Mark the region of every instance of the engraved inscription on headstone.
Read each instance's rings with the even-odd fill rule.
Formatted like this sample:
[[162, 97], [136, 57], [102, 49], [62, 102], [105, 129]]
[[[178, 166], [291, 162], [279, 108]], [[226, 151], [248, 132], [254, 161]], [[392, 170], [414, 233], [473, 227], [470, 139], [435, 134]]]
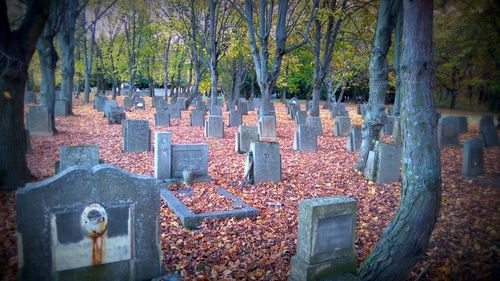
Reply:
[[208, 175], [208, 145], [204, 144], [176, 144], [172, 146], [172, 169], [171, 178], [180, 178], [184, 177], [182, 173], [184, 169], [191, 169], [194, 173], [195, 177], [202, 177]]
[[313, 255], [345, 248], [351, 247], [352, 243], [352, 228], [352, 214], [348, 214], [346, 215], [342, 215], [324, 218], [318, 218], [316, 226], [316, 234], [313, 243], [315, 246], [313, 250]]

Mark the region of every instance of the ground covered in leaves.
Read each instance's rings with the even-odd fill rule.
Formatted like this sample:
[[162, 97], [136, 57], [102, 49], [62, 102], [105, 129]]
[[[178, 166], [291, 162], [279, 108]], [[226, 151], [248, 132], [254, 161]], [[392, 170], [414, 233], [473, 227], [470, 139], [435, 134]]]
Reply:
[[[229, 203], [215, 193], [215, 187], [222, 187], [260, 211], [257, 219], [205, 221], [198, 230], [185, 230], [170, 209], [163, 205], [160, 213], [161, 241], [164, 269], [168, 272], [177, 272], [186, 280], [287, 280], [290, 268], [290, 259], [296, 249], [298, 203], [300, 199], [328, 196], [352, 196], [358, 201], [358, 211], [355, 250], [361, 264], [393, 216], [399, 204], [400, 184], [376, 184], [369, 182], [351, 169], [358, 154], [345, 151], [346, 138], [333, 136], [333, 122], [325, 109], [321, 113], [324, 135], [318, 138], [318, 153], [296, 152], [292, 150], [294, 123], [288, 118], [284, 105], [276, 102], [277, 118], [277, 133], [282, 159], [282, 181], [278, 183], [263, 183], [239, 189], [244, 169], [244, 156], [234, 152], [235, 128], [224, 127], [224, 139], [204, 138], [202, 128], [189, 126], [189, 111], [182, 112], [182, 120], [171, 120], [171, 127], [154, 127], [152, 108], [127, 112], [127, 119], [149, 119], [152, 131], [172, 131], [172, 143], [207, 143], [209, 147], [209, 172], [212, 182], [193, 184], [193, 196], [187, 203], [193, 212], [202, 212], [227, 209]], [[500, 233], [500, 188], [460, 178], [462, 148], [447, 148], [442, 151], [442, 175], [443, 179], [441, 212], [428, 249], [411, 274], [410, 279], [431, 280], [492, 280], [499, 277]], [[54, 175], [54, 162], [59, 158], [59, 145], [99, 145], [100, 158], [129, 172], [153, 175], [153, 152], [123, 154], [122, 148], [121, 125], [108, 125], [105, 118], [90, 105], [82, 105], [76, 100], [73, 117], [56, 117], [58, 133], [52, 137], [32, 137], [33, 154], [26, 156], [32, 173], [38, 180]], [[0, 212], [0, 272], [3, 280], [14, 280], [17, 266], [15, 228], [14, 192], [1, 192]], [[500, 148], [487, 148], [485, 152], [486, 178], [500, 180]], [[255, 111], [242, 118], [245, 125], [256, 125]], [[353, 104], [349, 108], [353, 123], [360, 123], [360, 116], [355, 114], [355, 108]], [[460, 139], [477, 135], [477, 124], [471, 123], [471, 132]], [[146, 98], [146, 104], [151, 105], [150, 99]], [[225, 123], [228, 116], [224, 110]]]

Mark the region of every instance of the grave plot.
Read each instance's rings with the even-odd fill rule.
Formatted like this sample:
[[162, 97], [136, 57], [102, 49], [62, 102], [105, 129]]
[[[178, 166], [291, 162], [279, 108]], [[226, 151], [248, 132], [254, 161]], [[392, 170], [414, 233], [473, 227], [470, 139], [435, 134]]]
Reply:
[[189, 229], [196, 228], [205, 219], [211, 220], [215, 219], [234, 218], [240, 219], [259, 216], [256, 208], [251, 207], [224, 189], [216, 186], [212, 183], [200, 183], [194, 185], [189, 189], [185, 189], [185, 185], [177, 184], [171, 185], [166, 188], [162, 188], [160, 193], [162, 198], [170, 209], [178, 216], [183, 226]]

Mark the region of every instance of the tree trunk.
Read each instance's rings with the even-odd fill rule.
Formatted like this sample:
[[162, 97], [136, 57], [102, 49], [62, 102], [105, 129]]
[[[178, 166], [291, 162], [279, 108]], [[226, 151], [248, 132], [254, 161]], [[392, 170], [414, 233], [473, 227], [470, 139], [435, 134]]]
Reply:
[[51, 33], [50, 25], [48, 23], [45, 27], [41, 37], [39, 39], [36, 47], [38, 51], [41, 74], [43, 81], [41, 91], [41, 105], [46, 106], [48, 109], [49, 114], [52, 120], [52, 130], [56, 133], [55, 122], [54, 110], [55, 98], [55, 73], [57, 65], [58, 56], [53, 43], [54, 36]]
[[394, 30], [394, 52], [393, 57], [394, 55], [393, 61], [395, 72], [396, 84], [396, 88], [394, 106], [394, 116], [400, 116], [401, 100], [401, 77], [400, 64], [402, 49], [401, 41], [402, 39], [403, 13], [403, 5], [401, 0], [395, 2], [396, 8], [395, 6], [396, 16], [396, 22]]
[[388, 72], [387, 69], [387, 55], [391, 42], [391, 33], [393, 25], [392, 16], [392, 7], [395, 0], [382, 0], [379, 9], [375, 36], [372, 48], [369, 70], [369, 77], [370, 91], [368, 104], [364, 122], [362, 128], [362, 141], [355, 169], [360, 171], [364, 171], [369, 152], [373, 149], [375, 143], [379, 138], [380, 131], [386, 119], [385, 108], [385, 94], [387, 87]]
[[441, 198], [441, 185], [440, 154], [437, 138], [437, 114], [434, 107], [432, 97], [432, 22], [433, 0], [412, 1], [404, 0], [404, 47], [401, 66], [402, 84], [402, 106], [401, 119], [403, 140], [402, 147], [402, 188], [400, 204], [395, 216], [382, 235], [380, 240], [371, 252], [360, 269], [360, 277], [364, 280], [405, 280], [408, 274], [421, 256], [425, 252], [438, 215]]
[[172, 38], [173, 37], [169, 36], [167, 43], [164, 50], [164, 63], [163, 67], [164, 73], [163, 81], [164, 87], [164, 93], [166, 99], [168, 96], [168, 70], [169, 56], [169, 52]]
[[[92, 25], [91, 36], [89, 44], [90, 51], [87, 55], [87, 45], [86, 38], [83, 38], [83, 45], [84, 65], [84, 93], [83, 102], [84, 104], [89, 103], [90, 97], [90, 83], [92, 68], [94, 52], [95, 42], [96, 24], [95, 21]], [[83, 26], [85, 26], [85, 13], [84, 12], [83, 21]]]

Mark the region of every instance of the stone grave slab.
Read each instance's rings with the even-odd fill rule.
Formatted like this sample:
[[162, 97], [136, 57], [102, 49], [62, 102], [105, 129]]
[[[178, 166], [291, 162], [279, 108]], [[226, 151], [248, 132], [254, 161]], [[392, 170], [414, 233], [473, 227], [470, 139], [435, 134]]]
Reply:
[[205, 112], [206, 111], [197, 109], [190, 112], [190, 126], [202, 127], [204, 126], [205, 118]]
[[113, 107], [118, 107], [118, 105], [116, 101], [114, 100], [106, 100], [104, 103], [103, 110], [104, 116], [107, 117], [108, 117], [110, 112]]
[[194, 174], [193, 182], [205, 181], [209, 181], [211, 179], [208, 174], [208, 144], [172, 144], [171, 169], [171, 178], [179, 181], [183, 181], [183, 170], [187, 169], [191, 170]]
[[307, 112], [305, 111], [299, 110], [295, 113], [295, 117], [294, 119], [295, 123], [297, 126], [301, 125], [305, 125], [306, 123], [307, 116]]
[[297, 247], [296, 255], [291, 258], [291, 274], [289, 280], [296, 281], [322, 280], [345, 274], [355, 274], [357, 269], [357, 258], [354, 252], [354, 247], [356, 227], [356, 221], [357, 203], [355, 199], [347, 196], [329, 197], [301, 200], [299, 203], [298, 226]]
[[45, 106], [30, 106], [27, 116], [27, 127], [29, 131], [31, 136], [51, 136], [55, 133], [52, 130], [52, 120], [49, 114], [48, 108]]
[[316, 152], [317, 150], [317, 135], [315, 129], [312, 127], [304, 125], [299, 125], [296, 130], [294, 134], [294, 138], [293, 149], [297, 151], [303, 151]]
[[461, 174], [464, 177], [473, 177], [480, 176], [484, 174], [484, 159], [483, 144], [480, 139], [475, 138], [473, 139], [469, 139], [464, 142], [462, 163]]
[[459, 146], [458, 132], [458, 128], [457, 123], [455, 117], [451, 116], [440, 118], [438, 125], [438, 140], [441, 148], [448, 147]]
[[316, 132], [317, 136], [322, 136], [323, 134], [321, 119], [318, 117], [307, 117], [306, 120], [306, 125], [314, 128], [315, 132]]
[[176, 103], [174, 104], [170, 104], [169, 107], [170, 118], [173, 119], [181, 119], [181, 111], [178, 104]]
[[158, 179], [170, 179], [171, 177], [172, 162], [171, 133], [167, 132], [155, 132], [154, 157], [154, 177]]
[[275, 138], [276, 136], [276, 120], [274, 116], [263, 116], [258, 119], [258, 131], [259, 137], [260, 139], [267, 138]]
[[16, 192], [16, 217], [18, 238], [19, 280], [147, 280], [162, 275], [158, 220], [160, 205], [159, 186], [155, 179], [146, 176], [131, 174], [110, 165], [97, 165], [92, 168], [72, 167], [50, 178], [37, 183], [30, 183]]
[[116, 106], [118, 107], [112, 107], [108, 115], [108, 124], [122, 124], [123, 120], [125, 120], [126, 116], [125, 117], [125, 112], [123, 108]]
[[245, 174], [249, 176], [248, 181], [251, 184], [255, 184], [263, 182], [281, 182], [281, 156], [279, 152], [279, 143], [273, 142], [258, 142], [252, 142], [250, 146], [250, 151], [247, 155], [245, 166]]
[[32, 154], [32, 150], [31, 141], [30, 133], [28, 129], [26, 129], [24, 130], [25, 134], [25, 154]]
[[125, 153], [150, 151], [151, 143], [151, 131], [149, 127], [149, 120], [126, 120], [122, 124], [122, 129], [124, 144], [124, 151]]
[[402, 142], [401, 126], [400, 121], [400, 117], [398, 116], [396, 116], [394, 121], [394, 125], [393, 130], [391, 141], [396, 145], [400, 146]]
[[468, 132], [468, 120], [466, 116], [456, 116], [455, 118], [457, 119], [458, 127], [458, 133], [460, 134]]
[[494, 128], [494, 123], [493, 116], [491, 115], [483, 115], [480, 120], [479, 124], [480, 132], [482, 127], [483, 128], [485, 126], [493, 126]]
[[155, 122], [155, 126], [170, 126], [170, 115], [168, 109], [164, 108], [157, 108], [155, 114], [154, 113]]
[[231, 110], [229, 114], [228, 123], [228, 127], [237, 127], [241, 125], [242, 123], [242, 116], [238, 110]]
[[346, 150], [349, 151], [359, 151], [361, 145], [362, 139], [362, 135], [361, 126], [355, 126], [351, 128], [351, 131], [347, 138], [346, 145]]
[[252, 142], [255, 142], [259, 140], [258, 132], [257, 127], [253, 126], [246, 126], [240, 125], [237, 132], [236, 136], [235, 147], [235, 151], [241, 154], [246, 153], [250, 150], [250, 146]]
[[350, 122], [350, 118], [347, 116], [338, 116], [335, 118], [334, 129], [334, 136], [337, 137], [346, 136], [349, 134], [351, 125]]
[[94, 108], [101, 112], [103, 112], [104, 108], [104, 104], [107, 99], [105, 96], [104, 96], [99, 95], [95, 96], [93, 103]]
[[239, 101], [238, 104], [238, 110], [241, 115], [248, 115], [248, 105], [246, 101]]
[[379, 142], [378, 153], [377, 160], [378, 158], [376, 177], [376, 183], [388, 183], [397, 182], [400, 180], [401, 172], [401, 147], [391, 144], [385, 143]]
[[209, 115], [207, 120], [205, 122], [205, 136], [208, 137], [220, 138], [224, 138], [224, 128], [222, 116], [210, 115]]
[[99, 157], [99, 150], [97, 146], [60, 146], [60, 160], [56, 162], [56, 173], [63, 171], [68, 168], [74, 166], [82, 166], [87, 168], [91, 168], [96, 165], [100, 164]]
[[69, 115], [68, 105], [67, 104], [65, 100], [56, 99], [54, 103], [54, 112], [55, 116], [63, 116], [65, 117]]
[[127, 97], [124, 98], [124, 107], [127, 108], [131, 108], [133, 104], [132, 100], [131, 98], [127, 96]]
[[222, 108], [219, 106], [214, 106], [210, 111], [210, 115], [222, 116]]

